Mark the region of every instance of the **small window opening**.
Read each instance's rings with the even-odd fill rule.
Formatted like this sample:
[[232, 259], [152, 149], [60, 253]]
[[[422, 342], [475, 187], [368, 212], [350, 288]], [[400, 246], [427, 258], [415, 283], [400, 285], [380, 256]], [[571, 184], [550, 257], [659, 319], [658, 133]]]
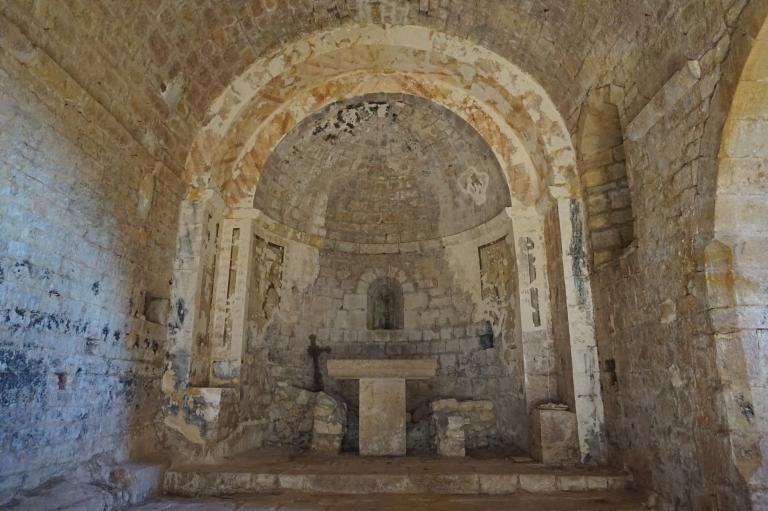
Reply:
[[388, 277], [384, 277], [372, 282], [368, 290], [368, 329], [375, 330], [395, 330], [403, 328], [403, 295], [401, 285], [394, 279]]
[[67, 388], [68, 374], [65, 372], [56, 372], [58, 387], [59, 390], [66, 390]]

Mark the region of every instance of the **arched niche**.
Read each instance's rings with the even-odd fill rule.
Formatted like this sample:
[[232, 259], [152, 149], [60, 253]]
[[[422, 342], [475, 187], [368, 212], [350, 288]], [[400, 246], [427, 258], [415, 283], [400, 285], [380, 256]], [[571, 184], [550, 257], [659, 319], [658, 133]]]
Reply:
[[606, 263], [617, 260], [624, 250], [631, 245], [634, 239], [634, 214], [624, 152], [623, 130], [617, 104], [621, 92], [614, 86], [603, 86], [592, 91], [582, 107], [577, 134], [579, 173], [586, 210], [587, 229], [590, 240], [592, 265], [597, 268]]
[[403, 292], [402, 287], [398, 281], [390, 277], [380, 277], [370, 284], [367, 291], [367, 328], [370, 330], [398, 330], [404, 328], [404, 311]]

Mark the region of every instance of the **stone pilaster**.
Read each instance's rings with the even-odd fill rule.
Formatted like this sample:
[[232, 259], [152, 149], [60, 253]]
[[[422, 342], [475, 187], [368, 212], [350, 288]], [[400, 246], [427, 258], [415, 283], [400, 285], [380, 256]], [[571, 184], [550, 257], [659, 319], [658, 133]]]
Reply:
[[546, 267], [546, 257], [543, 219], [535, 209], [507, 208], [507, 213], [511, 219], [515, 247], [519, 302], [520, 327], [523, 356], [526, 408], [530, 414], [539, 403], [552, 401], [557, 399], [557, 374], [555, 369], [551, 325], [551, 318]]
[[213, 329], [210, 374], [211, 386], [224, 386], [237, 385], [240, 380], [240, 370], [246, 339], [248, 296], [248, 284], [252, 267], [253, 227], [251, 218], [225, 220], [222, 225], [222, 240], [220, 254], [217, 264], [214, 297]]
[[592, 295], [586, 254], [583, 203], [580, 199], [566, 196], [558, 187], [551, 187], [551, 191], [557, 202], [566, 304], [571, 355], [575, 413], [576, 411], [579, 440], [582, 462], [600, 462], [604, 460], [604, 413], [599, 370], [599, 363], [595, 333]]

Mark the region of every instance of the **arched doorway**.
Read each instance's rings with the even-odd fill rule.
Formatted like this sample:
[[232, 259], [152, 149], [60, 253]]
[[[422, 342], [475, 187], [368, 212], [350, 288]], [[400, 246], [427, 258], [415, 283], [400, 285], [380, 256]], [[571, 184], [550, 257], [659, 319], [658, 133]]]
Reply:
[[705, 249], [708, 299], [715, 340], [719, 374], [724, 390], [724, 403], [731, 447], [730, 452], [734, 466], [749, 488], [754, 509], [762, 509], [768, 497], [768, 472], [764, 461], [768, 453], [768, 385], [765, 371], [768, 354], [768, 260], [765, 256], [768, 245], [768, 24], [764, 22], [755, 39], [751, 40], [752, 48], [741, 72], [724, 126], [718, 159], [717, 183], [714, 201], [714, 239]]

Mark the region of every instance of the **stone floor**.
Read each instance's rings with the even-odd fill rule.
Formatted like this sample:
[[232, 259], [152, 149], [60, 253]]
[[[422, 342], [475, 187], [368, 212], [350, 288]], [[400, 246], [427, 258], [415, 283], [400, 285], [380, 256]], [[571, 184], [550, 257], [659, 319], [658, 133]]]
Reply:
[[628, 490], [607, 492], [587, 492], [551, 495], [518, 494], [510, 496], [393, 495], [350, 496], [346, 495], [274, 495], [225, 499], [195, 499], [165, 498], [131, 509], [133, 511], [332, 511], [522, 511], [640, 511], [644, 509], [641, 496]]

